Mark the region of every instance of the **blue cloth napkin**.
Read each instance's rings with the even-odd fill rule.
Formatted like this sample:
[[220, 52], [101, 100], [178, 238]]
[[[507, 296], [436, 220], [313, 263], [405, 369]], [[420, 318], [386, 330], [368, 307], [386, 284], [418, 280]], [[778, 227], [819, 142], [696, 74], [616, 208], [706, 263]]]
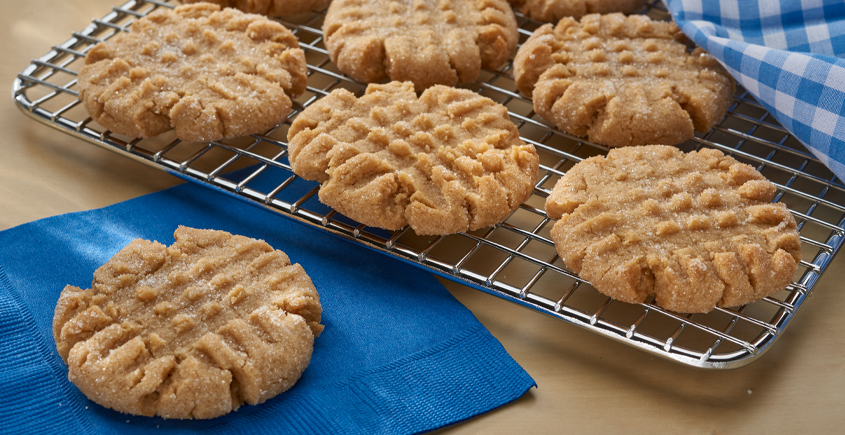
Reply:
[[724, 64], [733, 77], [746, 89], [787, 129], [841, 179], [845, 179], [845, 76], [845, 3], [841, 0], [665, 0], [673, 17], [683, 32]]
[[[368, 434], [425, 432], [467, 419], [517, 399], [536, 384], [486, 329], [429, 274], [424, 271], [207, 188], [189, 183], [102, 209], [47, 218], [0, 232], [0, 425], [0, 432], [73, 434], [128, 433]], [[51, 326], [55, 303], [66, 283], [89, 289], [94, 270], [135, 237], [171, 244], [177, 225], [222, 230], [264, 240], [303, 266], [320, 292], [325, 330], [316, 340], [312, 362], [298, 383], [290, 390], [262, 404], [247, 405], [223, 417], [202, 421], [174, 421], [121, 414], [90, 402], [67, 379], [67, 369], [55, 350]]]

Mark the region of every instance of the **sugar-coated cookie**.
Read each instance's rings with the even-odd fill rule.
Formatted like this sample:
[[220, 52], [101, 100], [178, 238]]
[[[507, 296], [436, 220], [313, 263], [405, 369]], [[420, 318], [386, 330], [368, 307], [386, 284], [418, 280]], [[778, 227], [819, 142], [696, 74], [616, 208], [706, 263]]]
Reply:
[[323, 26], [325, 44], [331, 58], [344, 73], [359, 81], [371, 83], [387, 79], [395, 81], [412, 81], [418, 91], [436, 84], [452, 86], [472, 82], [478, 78], [481, 68], [497, 68], [508, 60], [516, 48], [518, 39], [517, 28], [514, 13], [506, 0], [334, 0], [328, 10]]
[[318, 11], [327, 7], [332, 0], [179, 0], [183, 3], [188, 4], [202, 2], [207, 2], [217, 4], [223, 7], [228, 7], [235, 8], [247, 13], [260, 14], [272, 17], [278, 17], [297, 14], [312, 11]]
[[644, 6], [646, 0], [508, 0], [514, 7], [518, 7], [525, 16], [540, 21], [552, 22], [567, 17], [579, 19], [585, 15], [596, 13], [600, 14], [615, 13], [631, 13]]
[[640, 303], [654, 293], [656, 304], [673, 311], [688, 313], [708, 312], [717, 307], [734, 307], [754, 301], [781, 291], [789, 284], [801, 258], [799, 234], [793, 216], [783, 203], [770, 203], [777, 189], [755, 169], [713, 149], [685, 153], [672, 146], [639, 146], [612, 149], [607, 156], [592, 157], [573, 166], [556, 184], [546, 203], [546, 213], [557, 220], [551, 232], [557, 251], [567, 266], [604, 294], [625, 302]]
[[246, 14], [234, 9], [221, 10], [218, 5], [200, 3], [171, 9], [161, 8], [134, 22], [130, 33], [122, 33], [90, 49], [78, 77], [79, 96], [90, 116], [103, 126], [117, 133], [134, 137], [151, 137], [175, 128], [177, 137], [187, 141], [211, 141], [263, 132], [282, 122], [291, 111], [291, 97], [303, 92], [306, 85], [306, 60], [294, 35], [282, 25], [261, 15]]
[[367, 225], [394, 230], [408, 225], [419, 234], [447, 234], [477, 229], [501, 222], [533, 193], [539, 158], [533, 146], [522, 141], [504, 106], [468, 90], [436, 85], [417, 96], [411, 83], [392, 82], [384, 85], [371, 84], [360, 98], [345, 90], [339, 89], [306, 108], [294, 121], [288, 133], [291, 166], [295, 173], [305, 178], [322, 182], [318, 199], [343, 214]]
[[59, 297], [53, 322], [53, 332], [59, 354], [68, 365], [70, 379], [91, 401], [124, 413], [182, 419], [207, 419], [225, 414], [244, 404], [262, 403], [294, 385], [310, 362], [315, 336], [322, 332], [321, 317], [322, 310], [318, 293], [300, 265], [292, 264], [283, 252], [272, 249], [266, 242], [220, 231], [177, 228], [173, 246], [137, 239], [96, 270], [90, 290], [67, 285]]
[[587, 136], [590, 141], [610, 146], [661, 144], [674, 145], [692, 138], [694, 130], [707, 132], [723, 118], [732, 100], [734, 82], [714, 58], [698, 48], [690, 53], [677, 26], [671, 22], [652, 21], [647, 16], [614, 14], [602, 15], [593, 14], [584, 17], [579, 21], [565, 17], [555, 26], [548, 24], [538, 28], [519, 50], [514, 61], [514, 77], [522, 94], [533, 98], [534, 111], [560, 129], [576, 136]]

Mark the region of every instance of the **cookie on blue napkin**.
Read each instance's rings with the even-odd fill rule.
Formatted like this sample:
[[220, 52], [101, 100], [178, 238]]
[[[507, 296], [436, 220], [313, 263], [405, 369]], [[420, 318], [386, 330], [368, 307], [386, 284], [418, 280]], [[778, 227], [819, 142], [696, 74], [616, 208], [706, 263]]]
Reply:
[[91, 401], [124, 413], [171, 418], [214, 418], [236, 409], [244, 403], [258, 404], [292, 388], [310, 362], [315, 336], [322, 332], [320, 296], [300, 264], [292, 264], [285, 253], [274, 249], [266, 242], [220, 231], [180, 227], [174, 232], [175, 242], [169, 247], [142, 239], [132, 241], [96, 271], [90, 290], [67, 285], [59, 297], [53, 320], [53, 334], [59, 354], [68, 365], [69, 378]]
[[[0, 232], [0, 365], [0, 379], [5, 391], [0, 397], [0, 426], [24, 433], [73, 433], [170, 434], [341, 433], [346, 434], [421, 433], [471, 418], [517, 399], [536, 384], [491, 334], [429, 273], [382, 254], [248, 204], [219, 191], [189, 183], [104, 208], [43, 219]], [[68, 370], [55, 346], [52, 321], [61, 289], [68, 284], [85, 288], [92, 282], [92, 273], [135, 239], [156, 240], [167, 246], [174, 242], [174, 230], [180, 225], [196, 228], [211, 228], [266, 241], [302, 266], [319, 292], [323, 333], [316, 339], [309, 366], [291, 389], [257, 406], [246, 406], [214, 419], [186, 420], [127, 415], [95, 404], [67, 379]], [[281, 169], [269, 168], [247, 185], [264, 192], [291, 174]], [[313, 189], [314, 183], [296, 179], [277, 198], [300, 197]], [[232, 180], [241, 180], [255, 168], [246, 172], [226, 175]]]

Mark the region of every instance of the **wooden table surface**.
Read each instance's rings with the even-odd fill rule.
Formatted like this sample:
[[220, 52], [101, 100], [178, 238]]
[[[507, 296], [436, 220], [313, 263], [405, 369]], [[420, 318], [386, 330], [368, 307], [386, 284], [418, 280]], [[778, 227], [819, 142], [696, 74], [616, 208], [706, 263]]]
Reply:
[[[842, 433], [845, 429], [845, 295], [841, 283], [845, 281], [845, 255], [837, 256], [781, 339], [759, 360], [739, 369], [716, 372], [695, 369], [658, 358], [483, 293], [449, 282], [443, 282], [478, 318], [537, 382], [538, 386], [513, 403], [482, 416], [441, 430], [448, 434], [613, 433]], [[0, 110], [0, 230], [57, 214], [102, 207], [180, 183], [177, 178], [66, 135], [26, 118], [9, 97]], [[85, 0], [63, 1], [31, 0], [24, 2], [0, 1], [0, 30], [4, 42], [0, 78], [10, 96], [13, 79], [32, 59], [47, 53], [52, 45], [62, 42], [119, 3], [114, 0]]]

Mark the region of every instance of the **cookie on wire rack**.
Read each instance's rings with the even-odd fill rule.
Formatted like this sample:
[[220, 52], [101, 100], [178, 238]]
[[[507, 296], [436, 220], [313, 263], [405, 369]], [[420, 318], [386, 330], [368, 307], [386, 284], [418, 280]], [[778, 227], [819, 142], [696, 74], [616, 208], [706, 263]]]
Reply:
[[247, 13], [266, 15], [272, 17], [279, 17], [298, 14], [310, 11], [318, 11], [327, 7], [332, 0], [179, 0], [185, 4], [189, 4], [203, 2], [213, 3], [225, 7], [235, 8]]
[[551, 22], [567, 17], [579, 19], [585, 15], [597, 13], [604, 14], [617, 12], [626, 14], [634, 12], [645, 5], [646, 0], [508, 0], [511, 4], [529, 18], [540, 21]]
[[435, 84], [452, 86], [474, 82], [478, 77], [481, 68], [495, 69], [505, 63], [516, 49], [518, 37], [515, 15], [506, 0], [467, 1], [463, 0], [334, 0], [330, 5], [322, 28], [326, 47], [332, 60], [340, 70], [356, 80], [366, 83], [373, 83], [387, 79], [395, 81], [412, 81], [418, 92]]
[[303, 92], [306, 85], [306, 60], [294, 35], [282, 25], [263, 16], [243, 13], [234, 9], [222, 9], [217, 5], [202, 3], [169, 9], [161, 8], [134, 22], [130, 33], [123, 33], [93, 47], [88, 53], [78, 76], [79, 97], [91, 118], [113, 132], [133, 137], [152, 137], [175, 128], [177, 137], [183, 140], [204, 142], [263, 132], [282, 122], [291, 111], [291, 97]]
[[138, 238], [96, 270], [90, 290], [67, 286], [60, 294], [53, 321], [53, 332], [59, 354], [68, 365], [68, 378], [89, 398], [98, 404], [124, 413], [182, 419], [206, 419], [226, 414], [244, 404], [259, 404], [292, 387], [309, 364], [315, 338], [322, 330], [320, 297], [303, 268], [265, 242], [219, 231], [179, 227], [175, 232], [175, 243], [169, 247]]
[[685, 313], [705, 313], [717, 307], [735, 307], [778, 293], [790, 283], [801, 259], [800, 242], [795, 219], [783, 203], [771, 203], [776, 187], [751, 166], [741, 163], [717, 150], [709, 149], [685, 153], [672, 146], [638, 146], [612, 149], [607, 155], [589, 158], [573, 166], [555, 185], [544, 206], [549, 217], [558, 219], [551, 232], [556, 249], [566, 265], [604, 294], [624, 302], [639, 303], [654, 295], [656, 304], [669, 310]]
[[634, 145], [662, 144], [673, 145], [692, 138], [695, 130], [706, 132], [713, 128], [726, 114], [734, 89], [734, 82], [715, 58], [698, 48], [690, 52], [676, 23], [655, 21], [643, 15], [591, 14], [578, 21], [565, 17], [555, 26], [547, 24], [537, 29], [520, 48], [514, 60], [514, 75], [519, 91], [533, 99], [534, 111], [562, 130], [577, 136], [586, 136], [592, 142], [614, 147]]
[[412, 83], [391, 82], [383, 85], [371, 84], [360, 98], [345, 90], [338, 89], [312, 104], [296, 117], [288, 133], [290, 160], [293, 171], [303, 178], [322, 182], [319, 192], [320, 201], [347, 216], [369, 226], [396, 230], [408, 225], [419, 235], [442, 235], [478, 229], [501, 222], [532, 194], [539, 166], [539, 158], [533, 146], [522, 141], [504, 106], [468, 90], [437, 85], [429, 88], [417, 97]]

